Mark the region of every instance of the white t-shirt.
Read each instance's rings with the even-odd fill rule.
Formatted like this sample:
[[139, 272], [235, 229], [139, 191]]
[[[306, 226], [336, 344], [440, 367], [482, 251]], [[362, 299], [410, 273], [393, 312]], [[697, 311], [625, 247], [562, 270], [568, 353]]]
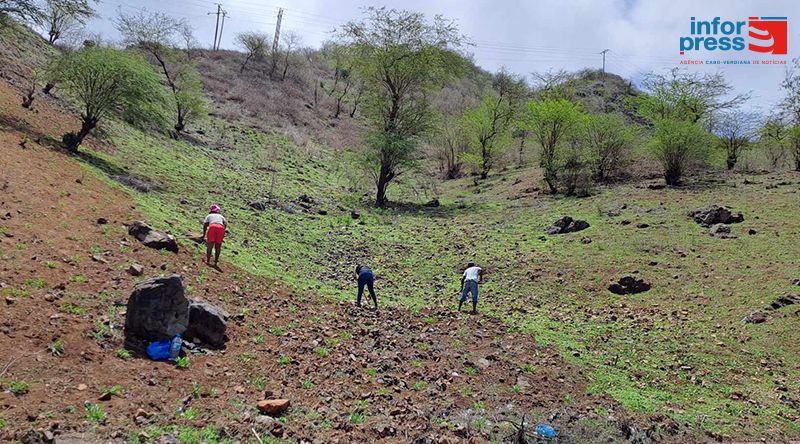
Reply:
[[474, 267], [470, 267], [465, 270], [464, 275], [465, 280], [470, 280], [478, 282], [479, 280], [479, 273], [480, 273], [482, 269], [481, 268], [477, 266], [472, 266]]
[[226, 226], [226, 222], [225, 217], [218, 213], [212, 213], [207, 215], [204, 221], [204, 224], [217, 224], [221, 225]]

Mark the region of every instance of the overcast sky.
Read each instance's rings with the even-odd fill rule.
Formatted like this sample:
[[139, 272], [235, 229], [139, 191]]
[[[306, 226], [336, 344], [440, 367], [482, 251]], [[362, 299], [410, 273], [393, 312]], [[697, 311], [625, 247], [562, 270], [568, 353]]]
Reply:
[[[387, 0], [376, 2], [365, 0], [324, 1], [320, 0], [217, 0], [228, 13], [223, 32], [222, 47], [234, 49], [233, 40], [236, 33], [247, 30], [274, 31], [278, 8], [284, 8], [283, 29], [297, 31], [306, 45], [317, 46], [330, 37], [330, 33], [337, 25], [360, 16], [363, 6], [382, 6], [419, 11], [429, 15], [440, 14], [456, 21], [461, 31], [475, 43], [468, 49], [481, 67], [493, 72], [503, 66], [519, 74], [556, 69], [575, 70], [588, 67], [599, 68], [602, 62], [600, 51], [607, 48], [606, 69], [638, 83], [645, 71], [664, 71], [679, 64], [681, 57], [695, 59], [724, 59], [721, 52], [701, 52], [689, 57], [679, 55], [679, 37], [689, 34], [690, 17], [710, 20], [719, 15], [723, 20], [747, 20], [748, 16], [789, 16], [788, 56], [756, 56], [746, 49], [726, 58], [741, 59], [780, 59], [789, 61], [800, 54], [800, 22], [795, 21], [800, 5], [796, 0], [733, 1], [729, 0], [597, 0], [524, 1], [488, 0]], [[216, 0], [102, 0], [97, 8], [100, 15], [92, 24], [92, 30], [111, 40], [119, 38], [112, 22], [118, 10], [130, 13], [142, 8], [162, 11], [175, 17], [186, 18], [192, 25], [202, 46], [210, 47], [214, 39], [215, 16], [207, 14], [216, 10]], [[753, 91], [750, 107], [768, 112], [780, 97], [779, 84], [784, 74], [785, 65], [739, 65], [695, 66], [686, 69], [722, 71], [739, 92]]]

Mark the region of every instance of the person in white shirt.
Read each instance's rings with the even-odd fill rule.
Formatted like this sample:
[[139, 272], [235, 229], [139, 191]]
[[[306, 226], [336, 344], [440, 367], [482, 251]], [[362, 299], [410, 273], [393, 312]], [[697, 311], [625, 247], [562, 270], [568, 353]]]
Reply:
[[204, 220], [203, 227], [203, 237], [206, 237], [207, 248], [206, 263], [210, 265], [212, 248], [214, 249], [215, 257], [214, 266], [218, 264], [221, 249], [221, 245], [223, 241], [227, 226], [226, 218], [220, 214], [221, 208], [215, 204], [209, 208], [209, 213]]
[[482, 277], [483, 271], [481, 267], [478, 267], [475, 263], [469, 262], [461, 280], [461, 295], [458, 310], [460, 311], [464, 302], [466, 301], [468, 292], [472, 294], [472, 314], [477, 314], [478, 289], [478, 285]]

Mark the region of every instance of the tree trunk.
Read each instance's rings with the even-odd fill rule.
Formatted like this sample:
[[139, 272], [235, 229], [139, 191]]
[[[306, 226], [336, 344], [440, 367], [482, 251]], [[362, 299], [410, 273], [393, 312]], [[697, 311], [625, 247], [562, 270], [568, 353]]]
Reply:
[[735, 166], [737, 161], [736, 157], [729, 155], [726, 160], [727, 170], [733, 170]]
[[43, 93], [49, 95], [52, 89], [56, 86], [55, 82], [47, 82], [44, 87], [43, 89]]
[[682, 172], [681, 172], [680, 168], [676, 167], [668, 167], [664, 174], [665, 181], [668, 186], [675, 186], [680, 185]]
[[65, 148], [72, 153], [78, 153], [78, 148], [82, 143], [85, 138], [97, 125], [97, 119], [91, 118], [83, 118], [81, 128], [78, 133], [72, 132], [62, 135], [62, 142]]
[[386, 203], [387, 203], [386, 192], [389, 182], [390, 181], [389, 176], [386, 172], [385, 168], [382, 167], [378, 180], [376, 190], [376, 201], [375, 203], [377, 207], [385, 207]]

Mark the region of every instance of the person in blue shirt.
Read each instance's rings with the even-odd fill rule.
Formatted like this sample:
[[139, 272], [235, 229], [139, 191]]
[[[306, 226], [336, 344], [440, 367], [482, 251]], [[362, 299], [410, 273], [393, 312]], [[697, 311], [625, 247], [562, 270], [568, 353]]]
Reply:
[[358, 283], [358, 290], [356, 306], [360, 307], [365, 286], [367, 287], [373, 302], [376, 311], [378, 307], [376, 295], [374, 289], [374, 274], [370, 268], [365, 265], [360, 264], [355, 267], [355, 276]]

